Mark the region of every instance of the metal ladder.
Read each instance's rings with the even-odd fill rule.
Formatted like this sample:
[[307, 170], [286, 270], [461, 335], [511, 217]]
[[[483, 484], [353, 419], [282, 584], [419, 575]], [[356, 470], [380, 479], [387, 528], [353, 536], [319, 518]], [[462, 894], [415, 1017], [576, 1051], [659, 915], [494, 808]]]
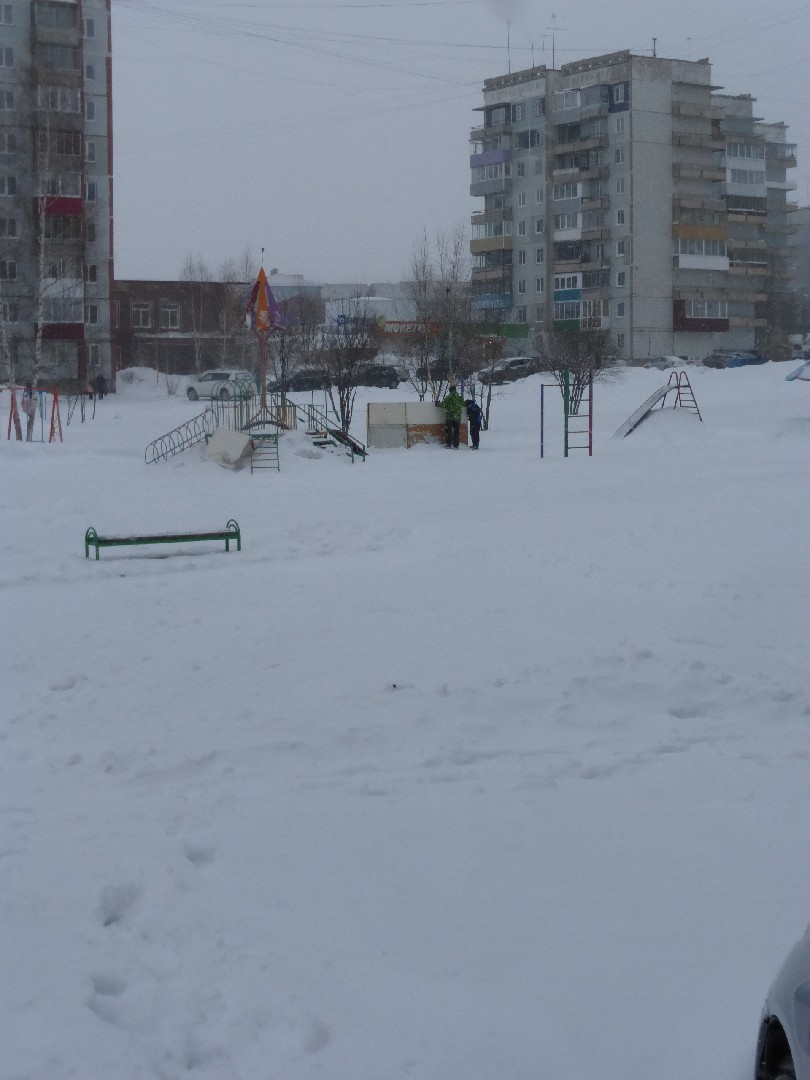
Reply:
[[253, 448], [250, 460], [251, 473], [260, 469], [275, 469], [280, 472], [280, 464], [278, 446], [278, 434], [269, 434], [253, 435]]

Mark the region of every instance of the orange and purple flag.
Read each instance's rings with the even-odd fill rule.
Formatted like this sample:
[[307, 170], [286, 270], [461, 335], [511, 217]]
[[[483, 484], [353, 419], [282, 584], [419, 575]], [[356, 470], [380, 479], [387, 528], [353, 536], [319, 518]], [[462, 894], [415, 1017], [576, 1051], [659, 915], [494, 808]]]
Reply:
[[254, 330], [258, 333], [267, 333], [277, 330], [283, 330], [286, 326], [284, 317], [270, 287], [263, 267], [261, 267], [246, 308], [246, 320], [253, 325]]

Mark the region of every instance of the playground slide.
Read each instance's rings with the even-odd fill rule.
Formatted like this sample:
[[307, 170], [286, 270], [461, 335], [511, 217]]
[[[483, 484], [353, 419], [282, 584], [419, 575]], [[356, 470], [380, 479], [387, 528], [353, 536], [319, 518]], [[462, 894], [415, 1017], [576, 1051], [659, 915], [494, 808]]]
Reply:
[[810, 381], [810, 360], [807, 360], [785, 377], [785, 381], [792, 381], [796, 380], [805, 381]]
[[636, 429], [652, 410], [673, 388], [672, 384], [667, 384], [654, 392], [620, 427], [614, 434], [613, 438], [621, 438], [626, 436]]

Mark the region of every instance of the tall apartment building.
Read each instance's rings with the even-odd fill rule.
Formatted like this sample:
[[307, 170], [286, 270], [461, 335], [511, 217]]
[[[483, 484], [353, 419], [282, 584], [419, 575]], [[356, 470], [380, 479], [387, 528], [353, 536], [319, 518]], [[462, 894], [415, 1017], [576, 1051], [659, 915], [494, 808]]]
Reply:
[[630, 360], [665, 354], [705, 356], [716, 348], [753, 348], [777, 328], [790, 294], [795, 257], [789, 191], [797, 187], [786, 171], [797, 163], [783, 123], [766, 123], [754, 115], [752, 97], [723, 95], [712, 84], [709, 60], [688, 61], [636, 55], [623, 51], [551, 69], [541, 66], [484, 81], [483, 123], [471, 130], [471, 195], [484, 198], [484, 209], [472, 216], [473, 306], [535, 330], [559, 328], [608, 328], [618, 352]]
[[110, 303], [113, 276], [111, 55], [110, 0], [14, 0], [0, 3], [0, 316], [4, 320], [10, 365], [0, 349], [0, 377], [14, 377], [19, 384], [37, 372], [41, 386], [78, 386], [100, 373], [112, 382]]

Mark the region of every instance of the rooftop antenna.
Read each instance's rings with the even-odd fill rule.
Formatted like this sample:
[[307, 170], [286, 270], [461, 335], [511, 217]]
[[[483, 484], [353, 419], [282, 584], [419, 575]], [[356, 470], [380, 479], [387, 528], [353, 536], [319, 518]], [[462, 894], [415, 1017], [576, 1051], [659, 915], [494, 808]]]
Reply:
[[652, 54], [654, 59], [657, 55], [657, 38], [653, 36], [652, 40], [653, 44], [653, 49]]
[[510, 29], [511, 25], [509, 21], [507, 21], [507, 44], [508, 66], [508, 73], [511, 74], [511, 62], [510, 39]]

